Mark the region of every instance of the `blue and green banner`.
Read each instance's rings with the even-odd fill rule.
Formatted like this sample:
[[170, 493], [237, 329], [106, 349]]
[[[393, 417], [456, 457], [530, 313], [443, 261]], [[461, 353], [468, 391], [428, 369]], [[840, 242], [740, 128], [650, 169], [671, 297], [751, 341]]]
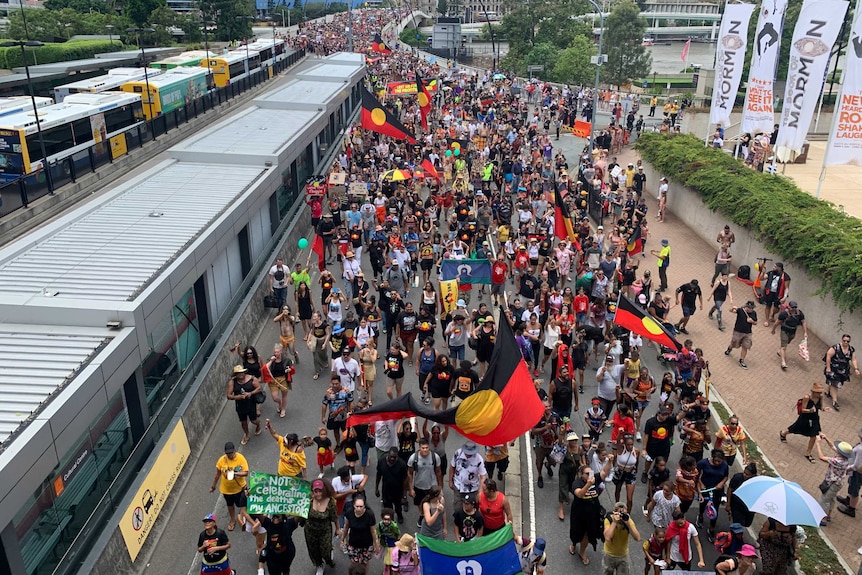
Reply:
[[458, 280], [459, 284], [491, 284], [491, 262], [487, 259], [446, 259], [442, 262], [440, 280]]
[[511, 525], [507, 525], [502, 529], [491, 534], [464, 542], [445, 541], [418, 535], [417, 538], [423, 575], [514, 575], [521, 572], [521, 565]]

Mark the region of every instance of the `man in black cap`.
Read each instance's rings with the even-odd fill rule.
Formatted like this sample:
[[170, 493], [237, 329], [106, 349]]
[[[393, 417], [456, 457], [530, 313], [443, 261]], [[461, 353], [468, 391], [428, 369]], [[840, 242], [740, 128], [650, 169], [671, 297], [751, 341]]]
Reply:
[[[784, 272], [784, 267], [782, 262], [775, 262], [772, 270], [765, 274], [765, 278], [762, 283], [764, 291], [763, 294], [763, 301], [766, 307], [765, 314], [765, 321], [764, 326], [768, 327], [778, 312], [781, 305], [789, 296], [791, 280], [790, 276]], [[763, 274], [765, 270], [761, 272]]]
[[735, 306], [730, 309], [731, 313], [736, 313], [736, 318], [730, 344], [724, 353], [728, 357], [731, 353], [732, 349], [738, 347], [741, 349], [740, 354], [739, 364], [742, 368], [747, 369], [745, 358], [752, 345], [752, 326], [757, 323], [757, 315], [755, 309], [755, 302], [749, 301], [741, 308]]
[[477, 507], [477, 503], [476, 496], [471, 493], [463, 496], [461, 509], [456, 510], [453, 516], [456, 533], [456, 541], [465, 542], [484, 535], [484, 519]]
[[807, 324], [804, 314], [798, 308], [798, 303], [790, 300], [788, 309], [780, 311], [777, 317], [777, 321], [772, 325], [771, 334], [775, 334], [776, 328], [780, 327], [780, 343], [779, 354], [781, 361], [781, 366], [782, 370], [787, 370], [786, 359], [786, 349], [788, 345], [795, 337], [798, 327], [802, 325], [803, 331], [803, 337], [807, 339]]

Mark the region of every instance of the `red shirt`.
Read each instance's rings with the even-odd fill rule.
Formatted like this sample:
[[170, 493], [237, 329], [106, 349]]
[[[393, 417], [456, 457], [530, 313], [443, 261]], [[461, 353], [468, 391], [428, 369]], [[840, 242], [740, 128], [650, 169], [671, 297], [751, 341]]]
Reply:
[[611, 441], [617, 441], [619, 433], [619, 429], [623, 427], [623, 435], [629, 434], [630, 435], [634, 435], [635, 431], [634, 420], [630, 417], [621, 417], [619, 412], [615, 412], [613, 418], [613, 424], [611, 437]]
[[491, 278], [492, 284], [499, 285], [505, 283], [507, 273], [508, 269], [505, 262], [495, 262], [492, 267], [492, 274]]
[[505, 525], [506, 515], [503, 507], [505, 500], [505, 494], [498, 492], [495, 500], [489, 500], [484, 491], [480, 491], [479, 500], [479, 509], [484, 521], [485, 528], [495, 530], [501, 528]]
[[526, 251], [520, 250], [515, 254], [515, 259], [514, 266], [519, 269], [526, 269], [529, 264], [529, 257]]
[[575, 313], [584, 313], [588, 310], [589, 304], [589, 298], [585, 295], [577, 295], [573, 301], [573, 305]]

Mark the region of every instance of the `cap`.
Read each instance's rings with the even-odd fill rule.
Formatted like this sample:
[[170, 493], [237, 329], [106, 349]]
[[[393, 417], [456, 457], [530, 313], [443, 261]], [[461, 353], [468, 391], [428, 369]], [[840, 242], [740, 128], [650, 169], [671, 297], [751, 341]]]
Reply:
[[576, 432], [569, 432], [566, 436], [566, 440], [569, 441], [576, 441], [580, 438]]
[[590, 440], [591, 438], [591, 437], [589, 433], [584, 433], [581, 438], [584, 440]]
[[242, 365], [235, 365], [233, 369], [233, 374], [243, 373], [247, 373], [247, 369]]
[[669, 244], [669, 240], [665, 239], [662, 239], [660, 243], [661, 243], [662, 246], [668, 246]]
[[760, 557], [755, 548], [750, 544], [744, 544], [738, 552], [739, 555], [751, 557]]
[[597, 230], [601, 229], [602, 230], [604, 229], [602, 225], [599, 225], [597, 228]]
[[630, 162], [629, 161], [628, 166], [634, 166], [634, 163]]
[[391, 262], [391, 265], [396, 266], [400, 265], [397, 259], [393, 259]]
[[790, 301], [789, 303], [789, 307], [792, 308], [798, 308], [798, 303], [795, 301]]
[[739, 523], [734, 522], [729, 525], [729, 528], [731, 532], [739, 534], [744, 533], [744, 527]]
[[224, 450], [225, 454], [228, 454], [235, 453], [236, 449], [234, 443], [232, 442], [226, 442], [224, 446]]
[[755, 302], [751, 300], [750, 300], [746, 302], [745, 307], [755, 307]]
[[835, 441], [834, 445], [836, 452], [840, 453], [844, 456], [849, 458], [853, 450], [853, 446], [849, 443], [845, 441]]
[[642, 166], [638, 166], [638, 170], [644, 170], [644, 167]]
[[216, 522], [216, 517], [214, 514], [210, 513], [205, 516], [202, 520], [204, 522]]
[[332, 333], [336, 335], [343, 333], [344, 333], [345, 329], [343, 326], [339, 326], [335, 327]]
[[317, 479], [313, 481], [311, 486], [312, 490], [321, 489], [323, 489], [325, 485], [324, 486], [324, 482], [320, 479]]
[[541, 556], [545, 551], [546, 545], [546, 541], [542, 538], [537, 538], [534, 544], [532, 549], [532, 553], [537, 556]]
[[467, 441], [463, 446], [463, 452], [468, 455], [475, 455], [478, 451], [478, 447], [476, 443], [471, 441]]
[[464, 494], [462, 498], [462, 502], [467, 503], [474, 505], [476, 504], [476, 497], [475, 495], [471, 493], [466, 493], [468, 494]]
[[342, 355], [346, 355], [350, 354], [352, 350], [351, 350], [349, 346], [342, 349]]

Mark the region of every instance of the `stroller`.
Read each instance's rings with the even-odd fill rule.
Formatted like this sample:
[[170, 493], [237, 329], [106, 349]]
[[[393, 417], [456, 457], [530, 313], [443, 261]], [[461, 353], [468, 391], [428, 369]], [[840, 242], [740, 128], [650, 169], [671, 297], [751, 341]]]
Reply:
[[[665, 346], [660, 346], [660, 351], [656, 359], [665, 367], [676, 362], [677, 353], [678, 353], [676, 349], [669, 348]], [[663, 322], [662, 325], [669, 334], [674, 337], [677, 335], [678, 331], [675, 325], [670, 322]]]

